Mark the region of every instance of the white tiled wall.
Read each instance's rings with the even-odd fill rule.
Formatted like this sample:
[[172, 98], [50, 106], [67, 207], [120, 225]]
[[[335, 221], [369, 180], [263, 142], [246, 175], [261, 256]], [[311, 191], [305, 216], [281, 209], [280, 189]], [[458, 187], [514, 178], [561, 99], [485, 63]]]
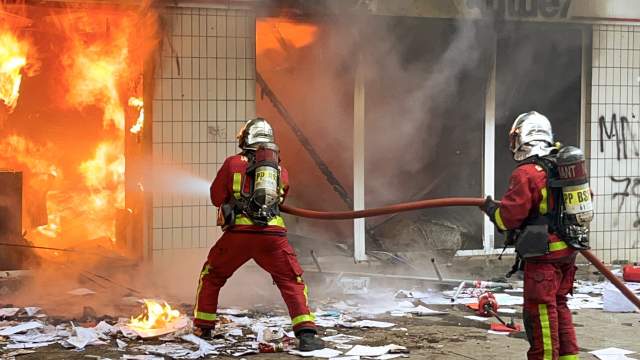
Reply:
[[[226, 157], [237, 152], [235, 136], [238, 130], [247, 119], [255, 116], [255, 16], [248, 10], [221, 8], [173, 8], [166, 11], [167, 33], [163, 42], [160, 64], [157, 70], [153, 109], [153, 154], [155, 163], [177, 166], [211, 181]], [[155, 253], [178, 249], [208, 249], [220, 235], [220, 231], [216, 226], [216, 212], [207, 196], [189, 196], [166, 193], [153, 193], [153, 238], [152, 247]]]
[[[597, 254], [609, 263], [617, 260], [640, 261], [640, 26], [612, 25], [594, 25], [593, 32], [592, 80], [590, 155], [591, 186], [596, 195], [594, 199], [596, 214], [592, 227], [591, 243]], [[600, 119], [604, 119], [605, 130], [600, 127]], [[611, 127], [615, 116], [617, 126]]]

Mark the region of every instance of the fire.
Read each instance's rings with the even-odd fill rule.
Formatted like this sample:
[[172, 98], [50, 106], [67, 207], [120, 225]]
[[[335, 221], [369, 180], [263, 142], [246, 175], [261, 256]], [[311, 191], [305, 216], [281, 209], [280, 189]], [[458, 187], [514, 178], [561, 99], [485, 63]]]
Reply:
[[[125, 10], [119, 7], [82, 5], [66, 8], [54, 7], [46, 11], [34, 8], [24, 8], [24, 13], [9, 22], [0, 8], [0, 110], [8, 108], [6, 127], [0, 127], [0, 167], [23, 171], [25, 180], [23, 218], [26, 237], [36, 245], [49, 246], [67, 246], [98, 239], [116, 241], [116, 218], [125, 208], [125, 136], [142, 132], [144, 125], [142, 73], [145, 61], [155, 53], [160, 38], [157, 32], [157, 14], [151, 9]], [[42, 87], [25, 86], [24, 78], [33, 75], [36, 82]], [[20, 97], [24, 107], [12, 112]], [[18, 31], [27, 27], [38, 31]], [[51, 28], [51, 33], [38, 30]]]
[[162, 304], [153, 300], [144, 299], [145, 308], [144, 313], [135, 318], [132, 317], [128, 324], [130, 327], [142, 329], [161, 329], [167, 327], [168, 324], [181, 317], [180, 311], [172, 309], [170, 305], [163, 301]]
[[14, 33], [7, 29], [0, 28], [0, 100], [12, 111], [17, 104], [22, 77], [22, 70], [27, 64], [28, 45], [26, 41], [18, 39]]
[[124, 129], [125, 119], [125, 114], [120, 97], [120, 82], [127, 78], [129, 61], [128, 36], [133, 29], [128, 22], [124, 21], [117, 26], [122, 26], [122, 31], [112, 31], [98, 35], [98, 39], [92, 39], [81, 32], [83, 29], [74, 28], [71, 24], [66, 24], [70, 39], [63, 63], [67, 73], [65, 78], [68, 82], [67, 103], [80, 108], [93, 105], [97, 105], [103, 108], [103, 127], [106, 129], [113, 125], [118, 130]]
[[79, 170], [83, 176], [85, 184], [90, 193], [88, 201], [83, 202], [83, 206], [91, 218], [94, 237], [106, 236], [115, 242], [115, 210], [124, 208], [125, 202], [124, 180], [125, 166], [124, 150], [122, 142], [104, 141], [98, 145], [94, 158], [84, 162], [80, 165]]
[[306, 46], [313, 42], [317, 35], [318, 27], [309, 23], [296, 22], [291, 20], [278, 18], [259, 18], [256, 24], [256, 38], [257, 54], [272, 49], [288, 52], [292, 49]]
[[131, 106], [135, 108], [139, 111], [139, 115], [135, 124], [131, 127], [130, 132], [134, 134], [138, 134], [143, 129], [144, 123], [144, 107], [143, 109], [144, 104], [142, 99], [137, 97], [131, 97], [128, 102], [129, 106]]

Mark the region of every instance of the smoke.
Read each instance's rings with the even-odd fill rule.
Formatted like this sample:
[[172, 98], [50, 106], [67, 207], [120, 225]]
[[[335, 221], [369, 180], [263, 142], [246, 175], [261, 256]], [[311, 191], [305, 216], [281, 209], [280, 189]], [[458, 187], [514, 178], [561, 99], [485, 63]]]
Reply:
[[209, 197], [209, 188], [211, 184], [211, 179], [205, 179], [182, 169], [169, 165], [155, 164], [151, 168], [149, 181], [145, 182], [143, 185], [145, 191], [150, 191], [154, 193], [171, 193], [183, 196], [188, 196]]
[[[365, 128], [365, 206], [372, 207], [438, 196], [480, 196], [485, 83], [488, 75], [489, 27], [468, 21], [348, 15], [321, 18], [310, 22], [318, 28], [314, 41], [306, 46], [260, 51], [261, 37], [290, 36], [284, 30], [275, 35], [258, 33], [257, 68], [286, 107], [321, 156], [348, 191], [352, 189], [353, 107], [354, 77], [357, 67], [361, 66], [365, 74]], [[274, 122], [285, 166], [289, 167], [292, 186], [290, 201], [295, 205], [324, 210], [344, 209], [344, 201], [338, 197], [267, 99], [258, 98], [257, 113]], [[295, 219], [290, 222], [290, 231], [308, 238], [328, 240], [320, 252], [334, 252], [333, 242], [351, 243], [352, 222], [330, 223]], [[468, 209], [416, 213], [428, 214], [430, 219], [447, 219], [461, 223], [465, 231], [478, 233], [482, 222], [481, 214]], [[367, 219], [370, 229], [386, 219]], [[415, 218], [415, 214], [398, 215], [402, 218]], [[293, 21], [281, 18], [284, 24]]]
[[[510, 22], [489, 18], [479, 20], [370, 16], [341, 9], [330, 9], [333, 15], [302, 20], [278, 19], [283, 24], [297, 23], [306, 28], [311, 24], [317, 27], [314, 41], [298, 47], [292, 45], [300, 42], [296, 35], [287, 33], [288, 25], [278, 32], [258, 33], [257, 68], [338, 179], [350, 193], [353, 186], [353, 119], [354, 75], [359, 65], [366, 75], [365, 94], [365, 207], [371, 207], [427, 198], [454, 196], [483, 196], [482, 179], [486, 88], [492, 67], [494, 49], [498, 48], [497, 124], [501, 124], [517, 109], [521, 112], [537, 108], [550, 108], [566, 99], [568, 89], [580, 82], [568, 74], [580, 68], [580, 64], [567, 65], [576, 59], [574, 29], [557, 25]], [[268, 99], [257, 97], [257, 113], [274, 122], [285, 165], [289, 168], [292, 185], [290, 200], [295, 205], [317, 209], [344, 209], [345, 205], [328, 183]], [[368, 228], [391, 226], [385, 233], [401, 233], [402, 219], [418, 225], [439, 221], [464, 234], [463, 248], [481, 248], [482, 214], [474, 208], [425, 210], [396, 216], [397, 222], [386, 222], [387, 218], [367, 219]], [[328, 223], [295, 219], [290, 222], [291, 232], [309, 238], [351, 244], [352, 222]], [[513, 164], [502, 142], [507, 133], [498, 127], [496, 149], [499, 175], [505, 184]], [[261, 50], [261, 38], [282, 37], [286, 46]], [[562, 119], [569, 116], [566, 110], [553, 109]], [[554, 72], [553, 80], [544, 75], [548, 70]], [[371, 242], [368, 249], [378, 246]]]

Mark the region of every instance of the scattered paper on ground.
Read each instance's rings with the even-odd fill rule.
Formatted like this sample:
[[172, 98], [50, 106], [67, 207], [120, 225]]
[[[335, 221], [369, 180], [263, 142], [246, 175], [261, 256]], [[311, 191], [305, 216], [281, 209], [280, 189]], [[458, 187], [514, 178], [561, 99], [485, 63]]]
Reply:
[[43, 327], [43, 324], [39, 322], [35, 321], [32, 321], [24, 323], [14, 326], [1, 330], [0, 331], [0, 336], [6, 336], [15, 334], [28, 331], [28, 330], [35, 329]]
[[11, 317], [15, 316], [20, 309], [21, 308], [0, 308], [0, 317]]
[[383, 346], [372, 346], [356, 345], [344, 355], [351, 356], [368, 356], [366, 357], [375, 356], [380, 356], [392, 352], [405, 352], [408, 350], [404, 347], [393, 344]]
[[96, 292], [86, 288], [79, 288], [66, 292], [71, 295], [81, 296], [95, 294], [95, 293]]
[[362, 320], [351, 323], [342, 323], [341, 325], [345, 326], [346, 327], [357, 327], [382, 328], [386, 328], [395, 326], [395, 324], [387, 322], [370, 320]]
[[323, 337], [322, 340], [329, 342], [331, 342], [340, 344], [344, 344], [352, 341], [361, 340], [362, 338], [363, 337], [354, 336], [343, 334], [336, 334], [338, 335]]
[[295, 350], [293, 350], [289, 351], [290, 354], [297, 355], [303, 357], [309, 357], [328, 358], [326, 359], [334, 358], [342, 354], [342, 352], [332, 349], [326, 348], [324, 349], [307, 352], [303, 352]]
[[623, 349], [612, 347], [593, 351], [589, 352], [599, 359], [604, 360], [618, 360], [633, 359], [626, 356], [636, 352]]

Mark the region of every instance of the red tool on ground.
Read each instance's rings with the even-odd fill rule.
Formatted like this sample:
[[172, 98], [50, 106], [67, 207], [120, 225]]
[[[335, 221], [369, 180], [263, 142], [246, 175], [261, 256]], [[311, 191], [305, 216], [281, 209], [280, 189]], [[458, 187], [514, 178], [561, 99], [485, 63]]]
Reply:
[[[440, 207], [463, 206], [469, 206], [478, 207], [485, 203], [485, 198], [443, 198], [439, 199], [432, 199], [406, 203], [397, 204], [385, 207], [363, 210], [351, 211], [322, 212], [292, 207], [284, 204], [279, 207], [281, 211], [289, 214], [309, 218], [329, 220], [343, 220], [384, 215], [420, 209]], [[640, 310], [640, 299], [619, 279], [589, 250], [581, 250], [580, 253], [590, 262]]]
[[640, 266], [629, 265], [625, 265], [623, 268], [623, 278], [625, 281], [632, 282], [640, 282]]
[[493, 316], [503, 325], [509, 329], [515, 330], [519, 330], [512, 318], [509, 323], [505, 322], [497, 313], [499, 305], [494, 295], [490, 292], [487, 292], [478, 297], [478, 308], [476, 311], [479, 316], [489, 317]]

